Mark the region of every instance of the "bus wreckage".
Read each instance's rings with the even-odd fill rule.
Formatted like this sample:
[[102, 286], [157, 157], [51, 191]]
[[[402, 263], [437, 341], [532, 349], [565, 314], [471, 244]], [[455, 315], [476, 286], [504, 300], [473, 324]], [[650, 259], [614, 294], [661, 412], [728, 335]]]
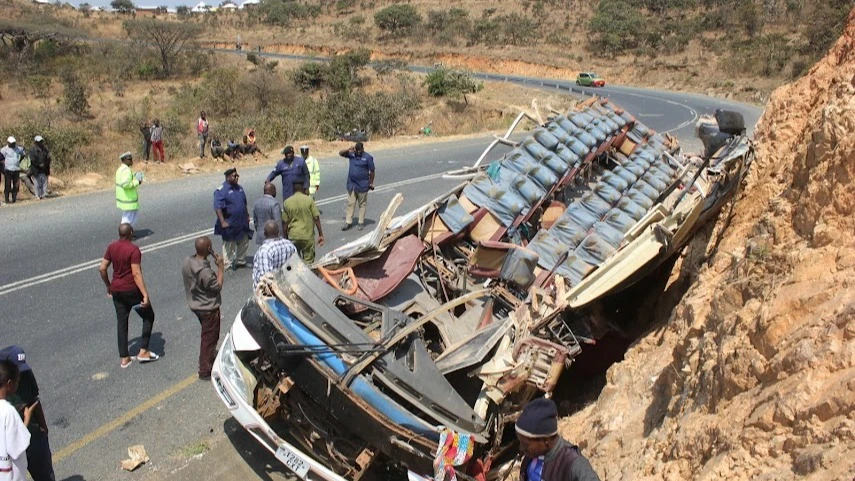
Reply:
[[[238, 315], [217, 356], [211, 382], [235, 419], [295, 474], [304, 480], [355, 481], [376, 470], [398, 479], [500, 479], [511, 469], [516, 453], [513, 424], [523, 405], [533, 397], [551, 393], [576, 356], [602, 334], [593, 321], [597, 301], [635, 284], [685, 245], [698, 227], [714, 216], [738, 189], [755, 155], [740, 114], [723, 110], [696, 125], [706, 149], [702, 156], [685, 155], [673, 136], [656, 133], [607, 99], [592, 97], [566, 113], [555, 112], [519, 143], [509, 138], [525, 115], [521, 113], [504, 137], [497, 137], [474, 166], [447, 174], [465, 180], [449, 192], [410, 213], [392, 218], [402, 196], [397, 193], [373, 232], [330, 253], [310, 267], [294, 255], [279, 271], [267, 275]], [[494, 162], [482, 162], [499, 143], [510, 150]]]

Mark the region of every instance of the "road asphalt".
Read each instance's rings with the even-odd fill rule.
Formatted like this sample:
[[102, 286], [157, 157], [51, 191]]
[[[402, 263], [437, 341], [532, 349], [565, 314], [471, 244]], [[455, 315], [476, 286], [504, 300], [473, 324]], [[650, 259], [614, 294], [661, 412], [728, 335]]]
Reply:
[[[16, 343], [25, 349], [42, 391], [41, 401], [46, 411], [58, 480], [171, 479], [285, 479], [285, 470], [236, 426], [208, 383], [195, 380], [199, 333], [198, 323], [186, 307], [180, 273], [181, 261], [192, 252], [193, 239], [213, 228], [212, 193], [224, 180], [221, 174], [204, 174], [141, 186], [141, 217], [138, 223], [143, 271], [156, 315], [151, 349], [163, 356], [159, 362], [143, 365], [135, 363], [128, 369], [120, 369], [116, 343], [115, 313], [97, 273], [97, 265], [108, 243], [115, 239], [119, 218], [112, 190], [0, 208], [0, 300], [1, 346]], [[369, 196], [368, 228], [397, 191], [405, 196], [399, 213], [413, 209], [453, 187], [458, 182], [441, 178], [442, 172], [472, 164], [491, 139], [485, 137], [443, 142], [427, 139], [420, 146], [374, 151], [368, 142], [365, 149], [375, 156], [378, 190]], [[672, 133], [682, 140], [690, 140], [697, 117], [724, 106], [744, 113], [747, 125], [754, 126], [762, 109], [697, 95], [608, 86], [595, 92], [610, 97], [656, 131]], [[339, 158], [320, 158], [323, 178], [319, 199], [327, 245], [319, 250], [320, 255], [363, 234], [354, 230], [342, 232], [346, 162]], [[223, 299], [223, 334], [251, 292], [251, 268], [227, 273]], [[152, 461], [131, 475], [118, 470], [119, 461], [125, 458], [128, 445], [144, 444]], [[239, 170], [251, 204], [261, 196], [262, 183], [272, 164]], [[130, 329], [134, 354], [138, 347], [140, 322], [133, 314]], [[570, 83], [543, 81], [545, 88], [573, 88]], [[537, 86], [540, 80], [524, 79]]]

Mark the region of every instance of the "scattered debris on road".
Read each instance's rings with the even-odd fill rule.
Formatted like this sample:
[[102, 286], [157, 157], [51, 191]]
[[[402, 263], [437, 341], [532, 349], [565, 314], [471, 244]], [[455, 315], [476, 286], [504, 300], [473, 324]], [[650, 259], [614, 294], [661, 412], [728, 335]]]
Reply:
[[150, 459], [145, 450], [144, 445], [135, 445], [128, 448], [128, 454], [130, 458], [125, 460], [121, 461], [121, 468], [127, 471], [133, 471], [141, 465], [150, 461]]

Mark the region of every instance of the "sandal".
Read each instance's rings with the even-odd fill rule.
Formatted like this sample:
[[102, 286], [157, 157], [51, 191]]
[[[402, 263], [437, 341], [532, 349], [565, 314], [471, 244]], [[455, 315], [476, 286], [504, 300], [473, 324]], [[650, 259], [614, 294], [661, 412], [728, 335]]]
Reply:
[[158, 355], [152, 352], [149, 352], [149, 357], [145, 358], [138, 356], [137, 355], [137, 360], [141, 363], [145, 363], [157, 361], [160, 357]]
[[134, 357], [130, 357], [130, 360], [126, 363], [124, 363], [120, 362], [120, 367], [123, 369], [125, 369], [129, 367], [132, 363], [134, 359]]

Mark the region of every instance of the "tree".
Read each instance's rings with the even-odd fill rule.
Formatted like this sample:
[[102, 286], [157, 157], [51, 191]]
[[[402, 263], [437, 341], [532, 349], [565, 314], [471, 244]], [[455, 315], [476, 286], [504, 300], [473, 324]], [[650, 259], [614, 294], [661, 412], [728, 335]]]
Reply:
[[89, 18], [91, 14], [91, 10], [92, 8], [90, 4], [88, 3], [82, 3], [78, 6], [78, 10], [83, 14], [84, 18]]
[[132, 0], [112, 0], [109, 5], [116, 11], [122, 14], [129, 14], [134, 13], [136, 8]]
[[454, 98], [458, 98], [462, 96], [465, 105], [468, 105], [468, 100], [465, 94], [475, 93], [483, 89], [483, 83], [477, 82], [466, 72], [450, 70], [444, 68], [440, 68], [430, 73], [427, 77], [424, 83], [428, 89], [428, 93], [433, 96], [438, 97], [446, 96]]
[[178, 16], [182, 17], [186, 17], [190, 15], [190, 9], [188, 6], [184, 5], [180, 5], [176, 7], [176, 12]]
[[190, 23], [180, 23], [157, 20], [152, 18], [126, 20], [123, 25], [129, 37], [136, 42], [143, 44], [151, 44], [158, 50], [162, 66], [162, 71], [165, 76], [169, 76], [172, 72], [173, 62], [175, 58], [179, 56], [186, 45], [197, 37], [201, 32], [201, 28], [198, 24]]
[[592, 34], [592, 47], [613, 55], [626, 50], [638, 47], [640, 39], [644, 32], [644, 22], [632, 6], [631, 2], [624, 0], [601, 0], [598, 4], [594, 16], [591, 20], [589, 28]]
[[405, 4], [396, 4], [385, 8], [375, 13], [374, 19], [377, 27], [386, 32], [391, 36], [404, 35], [408, 33], [422, 21], [421, 17], [415, 7]]

